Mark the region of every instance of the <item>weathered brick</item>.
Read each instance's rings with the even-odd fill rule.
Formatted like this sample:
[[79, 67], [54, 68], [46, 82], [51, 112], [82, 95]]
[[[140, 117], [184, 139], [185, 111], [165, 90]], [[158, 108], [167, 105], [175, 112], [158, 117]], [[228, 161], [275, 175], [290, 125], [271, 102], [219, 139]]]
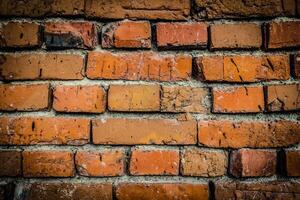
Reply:
[[29, 85], [13, 84], [0, 84], [0, 110], [11, 111], [17, 110], [20, 111], [31, 111], [47, 109], [48, 108], [49, 100], [49, 84], [33, 84]]
[[208, 94], [208, 90], [204, 88], [200, 88], [184, 86], [162, 86], [161, 95], [161, 111], [164, 112], [185, 112], [206, 113], [208, 110], [208, 106], [207, 108], [206, 102]]
[[124, 161], [124, 151], [120, 149], [116, 150], [98, 151], [85, 151], [87, 150], [77, 151], [77, 152], [75, 156], [75, 160], [76, 168], [79, 174], [79, 175], [86, 176], [118, 176], [123, 175], [125, 162]]
[[266, 39], [268, 49], [287, 48], [296, 47], [300, 47], [300, 39], [299, 35], [300, 29], [300, 21], [291, 21], [289, 22], [272, 22], [267, 25], [267, 41]]
[[192, 147], [186, 147], [183, 152], [182, 156], [181, 157], [181, 171], [182, 175], [189, 176], [195, 176], [210, 177], [221, 176], [226, 174], [227, 164], [227, 154], [223, 151], [215, 151], [203, 150], [198, 148]]
[[0, 200], [14, 199], [12, 198], [14, 198], [15, 186], [13, 183], [1, 183], [0, 186]]
[[104, 51], [98, 52], [90, 52], [88, 55], [87, 70], [87, 74], [88, 78], [93, 79], [113, 79], [134, 80], [173, 81], [190, 80], [192, 69], [192, 60], [191, 56], [187, 55], [170, 55], [163, 55], [152, 52], [130, 53], [112, 53]]
[[259, 25], [252, 23], [243, 23], [241, 24], [217, 24], [211, 25], [210, 29], [211, 33], [211, 43], [210, 47], [213, 49], [248, 49], [253, 48], [257, 49], [261, 47], [262, 43], [262, 33], [261, 28]]
[[149, 22], [145, 21], [130, 21], [127, 20], [123, 21], [110, 23], [103, 27], [102, 30], [102, 47], [107, 48], [151, 48], [151, 27]]
[[300, 108], [300, 97], [299, 99], [300, 93], [300, 84], [290, 84], [286, 85], [274, 85], [266, 86], [267, 88], [267, 100], [266, 105], [267, 103], [267, 109], [270, 111], [284, 111], [299, 110]]
[[263, 87], [257, 86], [249, 86], [245, 87], [237, 87], [217, 88], [213, 88], [213, 112], [220, 113], [251, 113], [262, 112], [264, 108], [264, 96]]
[[274, 151], [243, 149], [239, 149], [241, 150], [233, 151], [230, 158], [230, 173], [235, 176], [238, 177], [245, 177], [266, 176], [271, 176], [275, 174], [276, 172], [276, 159], [277, 161], [276, 152]]
[[48, 150], [48, 151], [22, 151], [23, 161], [23, 173], [24, 177], [69, 177], [74, 176], [75, 172], [73, 154], [71, 151], [53, 151]]
[[3, 176], [17, 176], [21, 175], [22, 172], [21, 167], [22, 158], [21, 157], [21, 151], [15, 150], [2, 150], [4, 151], [0, 151], [0, 164], [1, 162], [0, 169], [0, 177]]
[[207, 29], [208, 28], [207, 24], [199, 22], [189, 23], [181, 22], [177, 22], [175, 23], [157, 23], [156, 28], [157, 42], [157, 46], [161, 48], [177, 48], [184, 47], [203, 48], [207, 47], [208, 36]]
[[155, 149], [151, 150], [133, 149], [131, 154], [129, 171], [130, 170], [130, 175], [178, 175], [179, 171], [179, 151], [177, 150], [163, 150]]
[[300, 54], [297, 54], [293, 56], [293, 72], [292, 70], [294, 78], [299, 79], [300, 79]]
[[288, 80], [290, 77], [290, 72], [289, 55], [281, 55], [269, 55], [259, 56], [247, 55], [225, 56], [202, 56], [196, 58], [196, 65], [197, 71], [196, 75], [198, 80], [205, 81], [212, 81], [239, 82], [255, 82], [275, 80]]
[[66, 118], [36, 117], [0, 117], [0, 144], [7, 145], [18, 145], [41, 144], [61, 144], [80, 145], [85, 144], [89, 142], [89, 120], [85, 119]]
[[269, 147], [284, 147], [297, 144], [300, 142], [300, 127], [298, 122], [294, 121], [284, 121], [286, 120], [278, 121], [265, 121], [267, 122], [259, 121], [243, 121], [215, 120], [210, 121], [200, 121], [198, 125], [198, 136], [199, 144], [206, 146], [213, 147], [235, 148], [250, 147], [262, 148]]
[[35, 23], [23, 22], [9, 22], [5, 24], [0, 24], [0, 47], [16, 47], [20, 48], [25, 47], [35, 47], [40, 46], [40, 29], [39, 25]]
[[139, 19], [160, 19], [177, 20], [181, 20], [185, 19], [189, 16], [190, 12], [190, 0], [174, 0], [170, 1], [166, 0], [157, 0], [151, 1], [143, 0], [132, 2], [134, 1], [125, 1], [113, 0], [109, 1], [103, 0], [86, 0], [85, 5], [85, 14], [89, 17], [94, 17], [108, 19], [138, 18]]
[[117, 186], [116, 195], [118, 200], [122, 200], [143, 199], [148, 200], [152, 199], [159, 200], [171, 200], [175, 199], [186, 200], [197, 200], [195, 199], [208, 200], [209, 198], [208, 184], [178, 183], [122, 183]]
[[54, 100], [53, 103], [53, 107], [56, 111], [69, 112], [77, 112], [100, 113], [104, 113], [106, 106], [106, 97], [104, 89], [100, 86], [95, 85], [87, 86], [82, 86], [78, 85], [74, 86], [65, 86], [61, 85], [55, 87], [53, 93]]
[[289, 150], [285, 152], [286, 160], [286, 171], [288, 176], [300, 176], [300, 167], [299, 169], [300, 163], [300, 151], [298, 150]]
[[139, 144], [167, 144], [171, 145], [182, 144], [196, 144], [196, 136], [197, 132], [196, 121], [192, 120], [186, 121], [178, 121], [174, 119], [135, 119], [109, 118], [111, 119], [95, 120], [92, 121], [93, 126], [93, 144], [115, 144], [119, 145], [124, 144], [124, 145]]
[[112, 111], [160, 111], [160, 85], [110, 85], [108, 92], [108, 109]]
[[84, 73], [84, 56], [80, 55], [72, 54], [65, 54], [43, 53], [25, 53], [27, 54], [19, 53], [14, 54], [0, 54], [0, 78], [6, 80], [34, 80], [57, 79], [67, 80], [70, 79], [83, 79]]
[[97, 36], [96, 29], [93, 23], [87, 22], [48, 22], [45, 24], [44, 35], [45, 43], [48, 48], [82, 48], [86, 49], [95, 47], [97, 42]]

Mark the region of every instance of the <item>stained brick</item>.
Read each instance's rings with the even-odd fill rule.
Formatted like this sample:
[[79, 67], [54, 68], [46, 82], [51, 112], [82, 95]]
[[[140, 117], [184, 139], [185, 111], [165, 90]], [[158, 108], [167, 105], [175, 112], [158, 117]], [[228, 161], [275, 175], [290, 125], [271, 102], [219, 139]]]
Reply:
[[293, 56], [294, 60], [293, 58], [293, 75], [296, 79], [300, 79], [300, 54], [297, 54]]
[[290, 176], [300, 176], [300, 171], [299, 167], [300, 163], [300, 151], [298, 150], [289, 150], [285, 152], [286, 160], [286, 167], [287, 175]]
[[21, 166], [22, 159], [21, 155], [21, 151], [15, 150], [2, 150], [4, 151], [0, 151], [0, 161], [1, 165], [0, 166], [0, 177], [3, 176], [17, 176], [21, 175], [22, 171]]

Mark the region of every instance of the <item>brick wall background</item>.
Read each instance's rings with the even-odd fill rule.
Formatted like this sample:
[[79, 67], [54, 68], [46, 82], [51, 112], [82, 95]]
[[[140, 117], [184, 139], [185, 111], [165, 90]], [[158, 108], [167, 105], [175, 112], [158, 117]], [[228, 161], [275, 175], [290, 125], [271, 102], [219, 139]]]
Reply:
[[121, 200], [144, 199], [164, 200], [169, 199], [210, 200], [231, 199], [300, 199], [300, 124], [299, 120], [300, 98], [300, 0], [295, 0], [136, 0], [0, 0], [0, 81], [0, 199], [32, 200], [49, 199], [116, 199]]

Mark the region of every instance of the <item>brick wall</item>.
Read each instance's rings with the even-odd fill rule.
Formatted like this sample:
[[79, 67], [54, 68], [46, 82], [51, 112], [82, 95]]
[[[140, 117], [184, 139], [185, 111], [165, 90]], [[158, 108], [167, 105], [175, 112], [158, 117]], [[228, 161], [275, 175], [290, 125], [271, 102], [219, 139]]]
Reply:
[[157, 200], [286, 199], [300, 199], [300, 82], [300, 0], [294, 0], [138, 0], [23, 0], [0, 0], [0, 159], [0, 199], [30, 200], [59, 199], [103, 199], [132, 200], [136, 199]]

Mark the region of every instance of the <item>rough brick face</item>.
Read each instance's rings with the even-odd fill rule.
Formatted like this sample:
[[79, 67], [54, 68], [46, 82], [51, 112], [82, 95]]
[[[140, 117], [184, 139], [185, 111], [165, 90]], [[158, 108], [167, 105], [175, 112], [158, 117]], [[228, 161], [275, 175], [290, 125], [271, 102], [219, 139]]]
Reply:
[[294, 66], [293, 70], [293, 74], [295, 78], [300, 79], [300, 54], [296, 54], [295, 56], [294, 54], [294, 58], [293, 62]]
[[300, 151], [298, 150], [289, 150], [285, 152], [286, 160], [286, 171], [288, 176], [300, 176], [300, 171], [299, 167], [300, 163]]
[[5, 176], [17, 176], [21, 175], [22, 172], [21, 165], [22, 160], [21, 155], [21, 151], [13, 150], [3, 150], [5, 151], [0, 151], [0, 164], [1, 162], [0, 169], [0, 177]]

